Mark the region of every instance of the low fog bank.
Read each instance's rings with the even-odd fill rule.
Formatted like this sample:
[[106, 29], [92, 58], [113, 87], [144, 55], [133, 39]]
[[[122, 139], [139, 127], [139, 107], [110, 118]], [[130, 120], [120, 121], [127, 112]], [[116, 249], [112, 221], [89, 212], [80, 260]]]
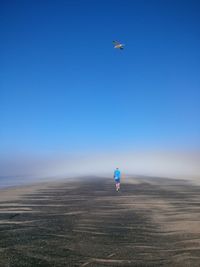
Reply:
[[200, 168], [199, 164], [200, 160], [200, 151], [190, 152], [186, 151], [176, 152], [147, 151], [139, 152], [120, 152], [116, 151], [111, 153], [93, 153], [74, 155], [61, 154], [44, 156], [25, 156], [21, 155], [9, 157], [0, 156], [0, 177], [2, 182], [7, 177], [16, 177], [16, 179], [25, 179], [22, 177], [33, 179], [49, 177], [50, 178], [55, 178], [91, 175], [112, 175], [114, 168], [119, 167], [124, 174], [132, 174], [154, 176], [175, 178], [188, 179], [200, 179]]

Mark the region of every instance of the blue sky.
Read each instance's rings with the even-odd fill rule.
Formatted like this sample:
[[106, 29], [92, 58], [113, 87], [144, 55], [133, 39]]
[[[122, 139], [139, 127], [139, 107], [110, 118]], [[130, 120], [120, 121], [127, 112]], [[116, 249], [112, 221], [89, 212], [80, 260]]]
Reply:
[[[135, 148], [154, 148], [159, 147], [170, 148], [200, 148], [200, 128], [199, 124], [200, 110], [199, 104], [200, 96], [200, 1], [145, 0], [129, 1], [108, 0], [94, 1], [90, 0], [42, 1], [17, 1], [3, 0], [0, 4], [0, 34], [1, 38], [0, 47], [0, 75], [1, 79], [0, 106], [0, 119], [1, 123], [0, 140], [1, 153], [5, 154], [22, 152], [37, 153], [45, 153], [59, 151], [74, 153], [95, 150], [112, 150], [116, 148], [123, 150]], [[113, 49], [112, 42], [115, 38], [126, 45], [123, 51]]]

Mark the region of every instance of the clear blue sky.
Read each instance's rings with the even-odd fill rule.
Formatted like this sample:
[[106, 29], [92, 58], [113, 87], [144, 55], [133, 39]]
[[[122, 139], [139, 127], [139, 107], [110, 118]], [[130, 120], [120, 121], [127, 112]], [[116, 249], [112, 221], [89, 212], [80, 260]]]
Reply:
[[[132, 0], [128, 1], [116, 0], [67, 0], [51, 1], [37, 0], [21, 1], [2, 0], [0, 4], [0, 78], [1, 82], [0, 105], [0, 142], [1, 152], [24, 151], [77, 151], [120, 148], [125, 149], [137, 147], [200, 147], [200, 104], [200, 2], [192, 0], [158, 0]], [[123, 51], [113, 49], [112, 42], [116, 39], [127, 45]]]

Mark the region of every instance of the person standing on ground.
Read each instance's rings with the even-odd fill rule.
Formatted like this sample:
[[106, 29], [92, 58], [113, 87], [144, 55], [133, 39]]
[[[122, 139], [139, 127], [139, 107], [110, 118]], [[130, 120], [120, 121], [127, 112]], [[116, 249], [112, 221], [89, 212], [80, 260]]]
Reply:
[[120, 183], [121, 173], [119, 169], [120, 168], [116, 168], [114, 172], [114, 176], [116, 187], [116, 188], [117, 193], [120, 189]]

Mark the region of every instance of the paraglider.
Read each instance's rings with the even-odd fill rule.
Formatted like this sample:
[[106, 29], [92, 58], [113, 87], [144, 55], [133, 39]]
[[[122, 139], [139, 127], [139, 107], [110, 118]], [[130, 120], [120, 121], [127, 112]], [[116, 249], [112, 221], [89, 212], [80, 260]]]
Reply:
[[114, 48], [118, 49], [123, 50], [125, 45], [117, 41], [113, 41], [114, 47]]

